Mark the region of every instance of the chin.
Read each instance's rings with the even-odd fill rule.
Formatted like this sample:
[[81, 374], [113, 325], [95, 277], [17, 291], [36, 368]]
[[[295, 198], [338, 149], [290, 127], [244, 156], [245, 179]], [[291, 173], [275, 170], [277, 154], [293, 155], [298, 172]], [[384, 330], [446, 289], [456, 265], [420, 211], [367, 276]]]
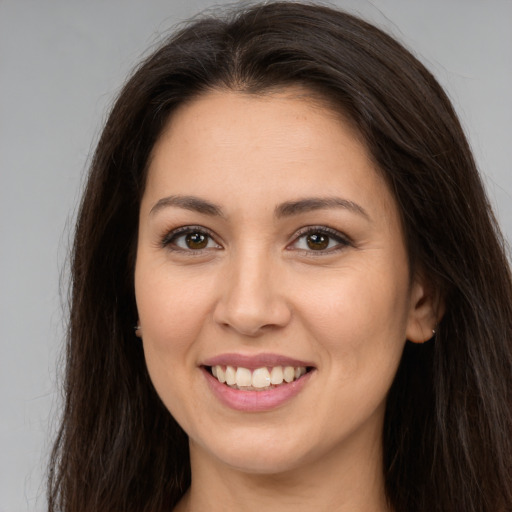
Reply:
[[262, 475], [283, 473], [297, 469], [308, 460], [312, 458], [312, 454], [308, 453], [305, 449], [307, 445], [306, 440], [301, 436], [280, 435], [275, 431], [273, 437], [269, 431], [267, 435], [262, 435], [261, 431], [253, 435], [249, 434], [242, 437], [239, 432], [233, 435], [227, 434], [224, 439], [210, 440], [200, 446], [191, 441], [191, 450], [197, 450], [201, 452], [209, 452], [211, 458], [224, 465], [242, 472]]
[[217, 454], [224, 464], [244, 473], [263, 475], [269, 475], [280, 474], [295, 470], [301, 466], [302, 457], [298, 458], [296, 453], [271, 452], [270, 450], [264, 451], [260, 449], [252, 449], [241, 453]]

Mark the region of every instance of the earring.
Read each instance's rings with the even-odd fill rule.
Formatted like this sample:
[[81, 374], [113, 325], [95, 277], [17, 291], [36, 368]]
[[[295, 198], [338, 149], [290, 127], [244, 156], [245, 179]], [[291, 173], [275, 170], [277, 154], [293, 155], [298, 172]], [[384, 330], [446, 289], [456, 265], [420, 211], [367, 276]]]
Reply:
[[142, 336], [141, 327], [140, 325], [136, 325], [134, 328], [136, 337], [141, 338]]

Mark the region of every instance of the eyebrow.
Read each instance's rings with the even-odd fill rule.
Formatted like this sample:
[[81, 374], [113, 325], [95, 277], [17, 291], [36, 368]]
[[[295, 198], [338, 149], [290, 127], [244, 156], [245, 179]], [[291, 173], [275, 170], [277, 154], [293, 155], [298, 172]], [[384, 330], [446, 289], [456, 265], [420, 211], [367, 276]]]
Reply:
[[324, 209], [341, 208], [345, 209], [362, 216], [368, 220], [372, 220], [363, 207], [352, 201], [337, 197], [332, 197], [318, 198], [314, 197], [312, 198], [306, 198], [299, 200], [286, 202], [276, 207], [275, 214], [278, 218], [291, 216], [312, 211]]
[[154, 215], [159, 211], [167, 207], [176, 207], [200, 213], [205, 215], [225, 217], [220, 207], [210, 202], [195, 196], [179, 196], [173, 195], [161, 199], [150, 209], [150, 215]]
[[[367, 212], [359, 205], [352, 201], [337, 197], [327, 197], [321, 198], [314, 197], [285, 202], [276, 207], [274, 213], [277, 218], [289, 217], [316, 210], [338, 208], [343, 208], [362, 216], [369, 220], [371, 220]], [[150, 215], [154, 215], [159, 211], [168, 207], [176, 207], [196, 212], [210, 216], [214, 216], [225, 217], [221, 207], [204, 199], [194, 196], [188, 196], [172, 195], [161, 199], [157, 201], [150, 211]]]

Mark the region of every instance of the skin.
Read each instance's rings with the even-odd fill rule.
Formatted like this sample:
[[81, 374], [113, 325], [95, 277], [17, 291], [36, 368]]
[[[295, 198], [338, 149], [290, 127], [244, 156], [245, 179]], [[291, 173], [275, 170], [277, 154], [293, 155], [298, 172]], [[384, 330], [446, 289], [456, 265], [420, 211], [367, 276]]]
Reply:
[[[383, 486], [381, 437], [386, 396], [395, 375], [406, 339], [420, 343], [430, 338], [435, 322], [434, 299], [426, 283], [418, 276], [411, 280], [399, 214], [390, 191], [375, 168], [362, 142], [348, 123], [297, 88], [260, 96], [228, 91], [212, 91], [177, 109], [153, 150], [145, 193], [142, 200], [135, 277], [136, 298], [147, 366], [153, 382], [164, 403], [189, 436], [193, 485], [175, 510], [260, 510], [279, 505], [279, 511], [333, 510], [357, 512], [387, 510]], [[279, 407], [264, 412], [242, 412], [231, 409], [215, 398], [208, 386], [200, 364], [208, 358], [232, 352], [247, 355], [274, 353], [310, 362], [315, 369], [301, 392]], [[277, 216], [275, 211], [284, 203], [310, 198], [340, 198], [350, 203]], [[161, 200], [171, 196], [193, 196], [218, 206], [223, 215], [197, 211]], [[303, 232], [307, 226], [330, 228], [341, 235], [328, 238], [327, 249], [312, 248]], [[205, 249], [187, 247], [185, 235], [173, 235], [173, 230], [185, 226], [199, 226], [208, 237]]]

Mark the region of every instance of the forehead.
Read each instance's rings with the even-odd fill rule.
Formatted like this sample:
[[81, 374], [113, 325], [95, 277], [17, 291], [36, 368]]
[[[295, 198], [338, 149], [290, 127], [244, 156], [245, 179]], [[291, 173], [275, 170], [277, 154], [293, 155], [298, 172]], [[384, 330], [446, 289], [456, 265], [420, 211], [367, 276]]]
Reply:
[[327, 103], [304, 89], [292, 88], [260, 95], [229, 91], [210, 91], [179, 107], [173, 114], [153, 150], [150, 162], [146, 194], [158, 199], [157, 195], [189, 193], [192, 186], [196, 195], [206, 194], [217, 203], [231, 200], [238, 194], [257, 196], [259, 191], [261, 202], [269, 202], [278, 190], [282, 192], [275, 200], [317, 195], [349, 194], [369, 202], [376, 201], [386, 208], [394, 204], [387, 187], [373, 163], [370, 155], [356, 130], [340, 113], [328, 108]]
[[[325, 135], [344, 135], [344, 145], [350, 143], [369, 156], [365, 148], [365, 143], [352, 122], [326, 98], [305, 88], [295, 86], [289, 88], [272, 90], [258, 94], [240, 91], [214, 89], [197, 96], [182, 104], [172, 113], [151, 154], [152, 160], [162, 144], [178, 146], [183, 150], [192, 145], [200, 145], [207, 150], [210, 143], [215, 144], [219, 154], [231, 147], [241, 151], [254, 150], [271, 150], [271, 143], [277, 150], [285, 151], [311, 147], [321, 141], [317, 136], [322, 131], [326, 148], [333, 138]], [[338, 138], [335, 142], [339, 144], [342, 138]]]

